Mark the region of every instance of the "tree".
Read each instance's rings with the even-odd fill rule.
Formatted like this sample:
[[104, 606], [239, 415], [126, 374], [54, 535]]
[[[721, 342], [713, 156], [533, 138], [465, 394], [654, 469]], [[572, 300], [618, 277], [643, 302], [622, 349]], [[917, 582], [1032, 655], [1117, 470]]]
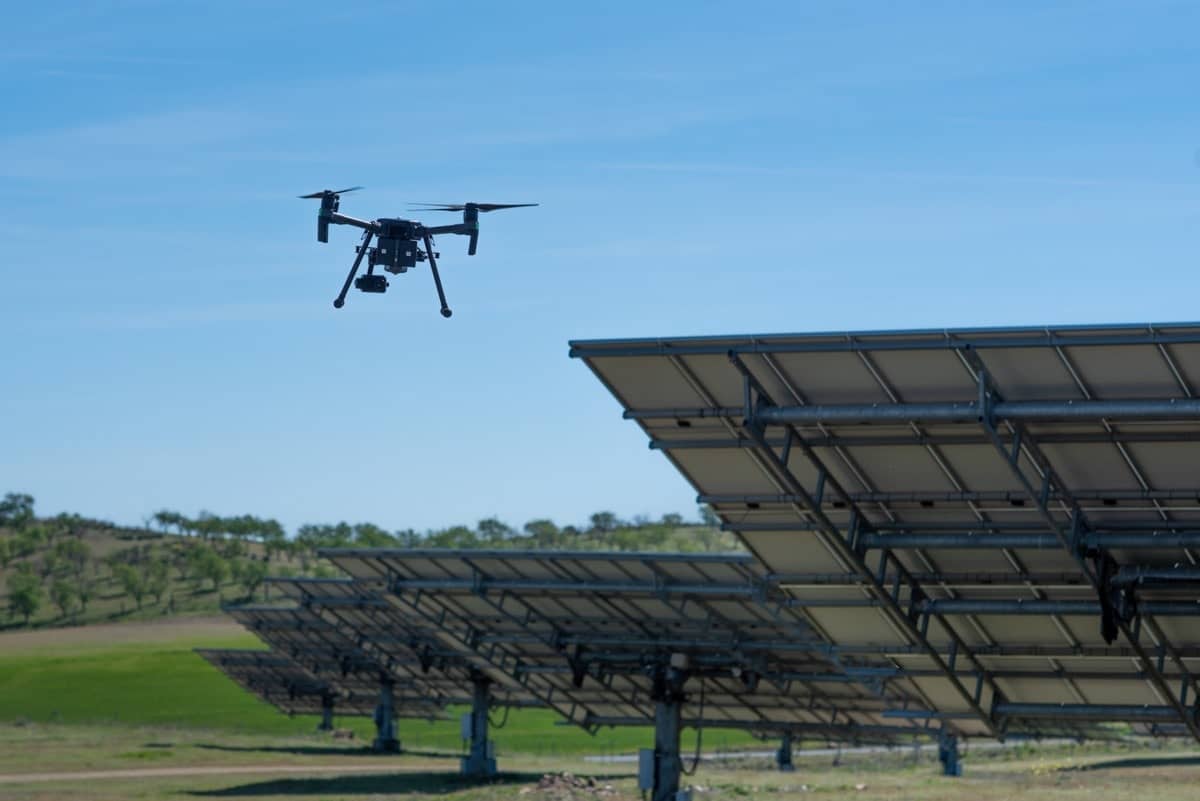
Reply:
[[180, 534], [184, 533], [187, 520], [183, 515], [175, 511], [163, 509], [155, 512], [150, 519], [164, 531], [173, 528]]
[[114, 575], [125, 593], [133, 598], [138, 609], [142, 609], [143, 601], [148, 591], [147, 583], [143, 574], [128, 564], [117, 564], [114, 568]]
[[170, 587], [169, 574], [169, 565], [167, 561], [159, 559], [150, 563], [147, 567], [144, 578], [146, 592], [153, 597], [156, 603], [161, 603], [162, 597]]
[[682, 515], [675, 513], [668, 513], [663, 515], [661, 520], [661, 524], [668, 527], [675, 528], [682, 527], [684, 523]]
[[95, 588], [94, 580], [90, 578], [80, 577], [77, 582], [76, 587], [76, 595], [81, 611], [86, 613], [88, 605], [93, 596]]
[[557, 539], [559, 534], [559, 530], [557, 526], [552, 520], [546, 519], [537, 519], [527, 522], [524, 526], [524, 530], [533, 540], [535, 545], [540, 546], [550, 546], [554, 544]]
[[12, 545], [12, 539], [8, 537], [0, 537], [0, 567], [7, 568], [14, 556]]
[[251, 598], [254, 593], [263, 582], [267, 574], [267, 567], [265, 563], [257, 560], [243, 560], [236, 563], [235, 578], [238, 584], [245, 590], [247, 598]]
[[217, 552], [210, 548], [202, 548], [196, 565], [198, 578], [212, 581], [213, 589], [217, 590], [222, 582], [228, 577], [229, 570], [228, 563]]
[[259, 536], [264, 548], [268, 561], [287, 548], [287, 540], [286, 533], [280, 523], [272, 518], [262, 522]]
[[55, 545], [54, 553], [61, 562], [66, 565], [77, 579], [82, 576], [91, 557], [91, 550], [87, 544], [79, 539], [72, 538], [61, 541]]
[[361, 547], [390, 547], [396, 544], [395, 539], [385, 530], [371, 523], [359, 523], [354, 526], [354, 545]]
[[35, 576], [25, 573], [17, 573], [9, 577], [7, 595], [10, 618], [20, 614], [27, 625], [30, 619], [40, 608], [42, 600], [42, 589], [41, 584]]
[[26, 557], [35, 553], [46, 538], [43, 529], [39, 526], [28, 526], [18, 531], [17, 535], [13, 539], [13, 549], [16, 556], [21, 557]]
[[59, 608], [62, 617], [66, 617], [72, 610], [75, 604], [77, 597], [76, 587], [67, 580], [60, 578], [53, 583], [50, 592], [51, 599], [55, 606]]
[[40, 567], [40, 571], [43, 578], [48, 578], [58, 570], [61, 564], [59, 559], [53, 551], [48, 551], [42, 556]]
[[494, 544], [502, 542], [512, 536], [514, 532], [511, 527], [496, 518], [488, 518], [480, 521], [477, 525], [477, 530], [481, 540], [489, 544]]
[[605, 533], [611, 532], [615, 530], [620, 526], [620, 522], [614, 513], [606, 511], [601, 511], [591, 515], [589, 519], [593, 530]]
[[7, 493], [0, 502], [0, 525], [5, 525], [20, 530], [34, 519], [34, 499], [31, 495], [19, 493]]
[[720, 524], [720, 520], [712, 508], [707, 504], [701, 504], [699, 507], [700, 518], [703, 525], [710, 528], [719, 528]]

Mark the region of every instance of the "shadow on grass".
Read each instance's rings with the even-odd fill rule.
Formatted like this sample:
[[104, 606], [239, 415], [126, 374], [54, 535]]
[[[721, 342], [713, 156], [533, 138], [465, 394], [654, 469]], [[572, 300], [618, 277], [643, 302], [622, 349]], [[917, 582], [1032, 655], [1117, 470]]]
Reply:
[[1157, 757], [1134, 757], [1114, 759], [1063, 769], [1067, 771], [1090, 771], [1129, 768], [1147, 768], [1200, 765], [1200, 756], [1169, 756], [1165, 755]]
[[[324, 746], [241, 746], [204, 743], [195, 745], [196, 748], [232, 752], [256, 752], [307, 755], [336, 756], [367, 756], [396, 757], [395, 753], [377, 753], [368, 746], [350, 747]], [[438, 759], [456, 760], [462, 755], [441, 751], [428, 751], [405, 749], [398, 755], [417, 756]]]
[[487, 780], [475, 780], [450, 773], [415, 772], [410, 773], [355, 775], [320, 778], [295, 778], [270, 780], [212, 790], [190, 791], [188, 795], [199, 797], [313, 796], [344, 795], [391, 795], [408, 793], [435, 794], [446, 794], [477, 786], [494, 785], [534, 784], [542, 777], [542, 773], [504, 773]]

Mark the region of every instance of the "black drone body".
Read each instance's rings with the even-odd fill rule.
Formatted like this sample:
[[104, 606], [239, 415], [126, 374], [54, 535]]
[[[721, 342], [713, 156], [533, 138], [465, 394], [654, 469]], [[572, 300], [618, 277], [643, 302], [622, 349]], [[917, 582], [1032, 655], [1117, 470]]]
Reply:
[[[326, 190], [299, 197], [321, 200], [317, 223], [317, 240], [326, 243], [330, 224], [349, 225], [364, 230], [362, 241], [356, 248], [356, 257], [341, 290], [334, 302], [335, 308], [341, 308], [351, 284], [361, 291], [369, 293], [385, 293], [389, 284], [386, 276], [376, 273], [376, 267], [393, 274], [402, 274], [422, 261], [429, 261], [440, 303], [442, 316], [449, 318], [452, 313], [447, 304], [436, 261], [440, 254], [434, 251], [433, 236], [437, 234], [453, 234], [469, 236], [468, 255], [475, 255], [479, 236], [479, 214], [501, 209], [534, 206], [539, 204], [505, 204], [483, 203], [448, 204], [421, 204], [420, 211], [462, 211], [462, 223], [434, 226], [428, 226], [416, 221], [397, 218], [381, 218], [371, 221], [362, 220], [339, 213], [340, 195], [362, 187], [353, 187], [341, 190]], [[367, 262], [367, 273], [355, 278], [364, 258]]]

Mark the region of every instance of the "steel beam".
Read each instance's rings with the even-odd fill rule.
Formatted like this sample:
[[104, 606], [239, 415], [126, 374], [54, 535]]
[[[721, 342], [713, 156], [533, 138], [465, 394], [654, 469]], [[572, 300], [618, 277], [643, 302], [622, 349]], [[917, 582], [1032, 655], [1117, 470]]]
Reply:
[[[868, 549], [978, 549], [997, 550], [1005, 548], [1043, 550], [1062, 548], [1055, 534], [990, 531], [991, 526], [978, 526], [976, 530], [956, 532], [924, 531], [928, 524], [915, 523], [907, 525], [913, 532], [868, 532], [860, 534], [858, 542]], [[1158, 530], [1141, 533], [1114, 531], [1110, 528], [1082, 533], [1078, 542], [1087, 548], [1118, 549], [1175, 549], [1200, 547], [1200, 532], [1193, 521], [1182, 524], [1192, 530], [1170, 531], [1171, 523], [1153, 523]], [[795, 532], [805, 530], [801, 524], [747, 522], [723, 524], [722, 529], [742, 533], [767, 532]]]
[[1200, 344], [1200, 331], [1161, 326], [1153, 328], [1112, 326], [1109, 331], [1098, 333], [1067, 327], [1035, 333], [1014, 329], [967, 331], [878, 331], [809, 337], [765, 336], [738, 338], [731, 345], [729, 337], [692, 337], [672, 342], [660, 339], [647, 340], [571, 341], [569, 357], [585, 359], [622, 357], [815, 353], [906, 351], [983, 351], [988, 349], [1141, 345]]
[[[1135, 705], [1067, 704], [1041, 703], [1001, 703], [994, 706], [993, 711], [999, 717], [1045, 719], [1076, 719], [1102, 721], [1134, 721], [1179, 722], [1179, 713], [1173, 706]], [[1195, 711], [1189, 711], [1187, 717], [1195, 718]]]

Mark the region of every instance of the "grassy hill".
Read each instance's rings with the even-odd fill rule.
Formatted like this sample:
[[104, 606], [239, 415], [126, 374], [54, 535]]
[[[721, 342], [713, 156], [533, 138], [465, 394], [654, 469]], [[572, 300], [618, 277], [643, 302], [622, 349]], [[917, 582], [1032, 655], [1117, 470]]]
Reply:
[[738, 550], [737, 538], [716, 528], [711, 516], [706, 524], [688, 523], [676, 514], [657, 520], [622, 521], [610, 512], [595, 513], [586, 526], [559, 526], [549, 519], [534, 519], [518, 530], [496, 519], [484, 519], [473, 527], [459, 525], [419, 533], [412, 530], [389, 532], [369, 523], [308, 524], [289, 536], [277, 521], [245, 515], [225, 517], [203, 512], [192, 518], [165, 509], [150, 518], [156, 527], [126, 527], [66, 514], [50, 518], [36, 518], [32, 496], [10, 493], [0, 500], [0, 603], [5, 603], [8, 615], [0, 621], [0, 631], [29, 627], [77, 625], [212, 613], [228, 602], [250, 600], [260, 593], [266, 575], [333, 576], [338, 571], [315, 555], [321, 547], [421, 547], [713, 552]]

